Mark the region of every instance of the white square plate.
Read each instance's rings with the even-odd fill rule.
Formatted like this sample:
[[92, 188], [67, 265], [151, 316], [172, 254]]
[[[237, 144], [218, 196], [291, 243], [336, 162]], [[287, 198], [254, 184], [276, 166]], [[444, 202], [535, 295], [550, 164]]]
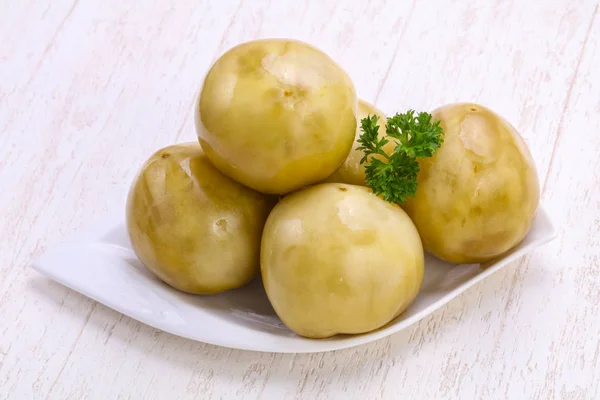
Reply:
[[346, 348], [376, 340], [404, 329], [434, 311], [477, 282], [539, 246], [555, 238], [555, 231], [547, 213], [540, 207], [530, 232], [518, 246], [500, 259], [480, 265], [454, 265], [443, 262], [431, 256], [426, 256], [424, 284], [417, 298], [406, 312], [379, 330], [356, 336], [343, 335], [317, 340], [300, 337], [284, 326], [270, 305], [259, 278], [243, 288], [212, 296], [196, 296], [178, 292], [157, 279], [145, 269], [132, 251], [125, 227], [124, 212], [109, 218], [49, 251], [33, 264], [34, 269], [58, 282], [128, 316], [158, 329], [187, 338], [225, 347], [268, 352], [297, 353], [319, 352]]

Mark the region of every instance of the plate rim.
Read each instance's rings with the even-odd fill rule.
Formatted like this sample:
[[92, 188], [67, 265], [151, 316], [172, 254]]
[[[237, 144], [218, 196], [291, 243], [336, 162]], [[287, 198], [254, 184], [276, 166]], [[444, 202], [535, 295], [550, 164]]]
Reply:
[[447, 304], [459, 295], [504, 267], [536, 249], [556, 239], [558, 233], [550, 215], [540, 202], [535, 218], [543, 218], [548, 230], [543, 237], [515, 251], [508, 256], [512, 259], [503, 258], [497, 259], [492, 265], [450, 291], [418, 312], [396, 324], [392, 321], [377, 330], [357, 335], [346, 335], [343, 340], [327, 340], [334, 338], [319, 339], [301, 338], [312, 342], [313, 347], [300, 349], [295, 347], [285, 348], [269, 345], [259, 348], [247, 345], [244, 341], [234, 342], [227, 340], [199, 339], [173, 326], [165, 328], [142, 313], [136, 314], [116, 302], [112, 302], [109, 296], [101, 297], [87, 291], [56, 273], [56, 269], [48, 268], [46, 259], [61, 251], [67, 251], [71, 247], [77, 248], [85, 244], [98, 244], [99, 233], [107, 231], [123, 220], [123, 213], [111, 213], [86, 226], [81, 230], [48, 249], [29, 266], [42, 275], [88, 298], [130, 318], [160, 331], [195, 341], [221, 347], [262, 353], [301, 354], [319, 353], [346, 349], [377, 341], [385, 337], [395, 334], [419, 321]]

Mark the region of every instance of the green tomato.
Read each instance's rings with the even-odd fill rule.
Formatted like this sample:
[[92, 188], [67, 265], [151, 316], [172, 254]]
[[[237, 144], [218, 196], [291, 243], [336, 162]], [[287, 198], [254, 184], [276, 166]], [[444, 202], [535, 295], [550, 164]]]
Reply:
[[171, 146], [160, 150], [151, 156], [143, 166], [133, 183], [129, 193], [127, 205], [127, 228], [134, 252], [147, 269], [170, 286], [185, 292], [197, 294], [207, 294], [220, 292], [242, 286], [258, 274], [261, 233], [266, 219], [273, 203], [271, 199], [228, 178], [213, 167], [197, 142]]
[[[355, 134], [355, 140], [351, 152], [337, 171], [325, 180], [325, 182], [334, 182], [352, 184], [365, 186], [365, 164], [360, 164], [361, 159], [364, 157], [364, 152], [355, 149], [361, 145], [357, 141], [363, 132], [360, 128], [362, 119], [370, 115], [377, 115], [379, 118], [378, 124], [379, 128], [379, 137], [385, 137], [386, 131], [386, 124], [387, 118], [384, 113], [373, 105], [359, 98], [357, 117], [357, 124]], [[395, 142], [390, 140], [383, 148], [386, 153], [391, 154], [394, 150]], [[382, 159], [381, 155], [376, 157]]]
[[277, 314], [288, 327], [300, 335], [312, 338], [323, 338], [338, 334], [358, 334], [378, 329], [400, 315], [416, 297], [423, 281], [424, 265], [424, 253], [418, 233], [412, 221], [400, 207], [385, 201], [376, 196], [366, 187], [334, 183], [323, 183], [290, 194], [276, 205], [266, 221], [261, 248], [261, 273], [267, 295]]
[[298, 41], [278, 39], [265, 39], [247, 42], [232, 48], [217, 60], [205, 78], [196, 110], [196, 126], [199, 140], [207, 156], [220, 171], [247, 186], [264, 193], [283, 194], [322, 180], [333, 173], [348, 155], [353, 142], [356, 123], [357, 97], [353, 83], [345, 71], [323, 52], [307, 44]]
[[484, 262], [504, 253], [519, 243], [529, 230], [538, 205], [540, 189], [536, 168], [527, 146], [517, 131], [504, 119], [493, 111], [478, 104], [460, 103], [443, 106], [432, 113], [434, 119], [439, 119], [444, 132], [444, 142], [433, 157], [421, 160], [416, 196], [409, 199], [403, 206], [419, 230], [425, 249], [443, 260], [455, 263], [473, 263]]

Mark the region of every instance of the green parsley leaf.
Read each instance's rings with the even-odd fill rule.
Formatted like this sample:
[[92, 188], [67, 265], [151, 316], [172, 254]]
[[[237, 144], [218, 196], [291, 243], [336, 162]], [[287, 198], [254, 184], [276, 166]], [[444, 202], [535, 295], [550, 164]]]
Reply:
[[[432, 121], [431, 113], [421, 112], [416, 115], [414, 110], [409, 110], [403, 114], [397, 114], [387, 119], [386, 126], [386, 137], [379, 138], [378, 116], [374, 115], [369, 115], [361, 120], [361, 129], [362, 133], [358, 140], [360, 146], [356, 148], [365, 153], [360, 163], [365, 164], [366, 182], [376, 195], [381, 195], [386, 201], [402, 204], [407, 198], [415, 195], [417, 187], [417, 175], [419, 171], [418, 159], [432, 157], [443, 142], [443, 130], [440, 125], [440, 121]], [[383, 148], [391, 139], [396, 145], [393, 154], [387, 154]]]

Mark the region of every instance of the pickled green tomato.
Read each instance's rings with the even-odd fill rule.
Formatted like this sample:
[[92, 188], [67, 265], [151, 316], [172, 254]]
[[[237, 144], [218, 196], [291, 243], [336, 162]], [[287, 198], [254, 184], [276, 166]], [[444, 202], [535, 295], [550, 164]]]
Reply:
[[412, 221], [400, 207], [378, 198], [367, 187], [335, 183], [322, 183], [290, 194], [276, 205], [266, 221], [261, 248], [261, 273], [267, 295], [277, 314], [288, 327], [300, 335], [313, 338], [323, 338], [338, 334], [356, 334], [371, 331], [381, 327], [402, 313], [416, 297], [423, 281], [424, 265], [424, 253], [418, 233]]
[[444, 133], [444, 142], [433, 157], [421, 161], [416, 196], [408, 200], [403, 206], [419, 230], [425, 249], [442, 259], [456, 263], [470, 263], [483, 262], [499, 256], [519, 243], [529, 230], [539, 202], [539, 181], [534, 163], [527, 146], [516, 130], [505, 120], [491, 110], [480, 105], [460, 103], [443, 106], [432, 113], [433, 117], [440, 120]]
[[348, 155], [352, 145], [356, 124], [357, 96], [352, 82], [344, 70], [323, 52], [305, 43], [290, 40], [264, 39], [244, 43], [233, 48], [218, 59], [207, 74], [200, 95], [196, 115], [196, 127], [200, 142], [207, 156], [220, 171], [247, 186], [265, 193], [282, 194], [322, 180], [333, 173]]
[[[327, 182], [337, 182], [365, 186], [365, 164], [359, 164], [364, 155], [363, 151], [356, 150], [360, 145], [357, 141], [362, 133], [360, 128], [362, 119], [370, 115], [377, 115], [379, 118], [378, 124], [380, 137], [384, 137], [386, 132], [386, 117], [384, 113], [371, 104], [359, 98], [358, 104], [357, 119], [357, 124], [355, 134], [355, 140], [350, 153], [337, 171], [325, 180]], [[385, 152], [390, 154], [394, 151], [394, 142], [391, 141], [383, 147]]]
[[134, 181], [129, 193], [127, 205], [127, 226], [133, 249], [140, 260], [152, 273], [171, 286], [182, 291], [197, 294], [211, 294], [242, 286], [258, 274], [260, 243], [263, 226], [273, 202], [265, 196], [238, 183], [223, 175], [212, 166], [197, 142], [167, 147], [157, 152], [149, 158]]

